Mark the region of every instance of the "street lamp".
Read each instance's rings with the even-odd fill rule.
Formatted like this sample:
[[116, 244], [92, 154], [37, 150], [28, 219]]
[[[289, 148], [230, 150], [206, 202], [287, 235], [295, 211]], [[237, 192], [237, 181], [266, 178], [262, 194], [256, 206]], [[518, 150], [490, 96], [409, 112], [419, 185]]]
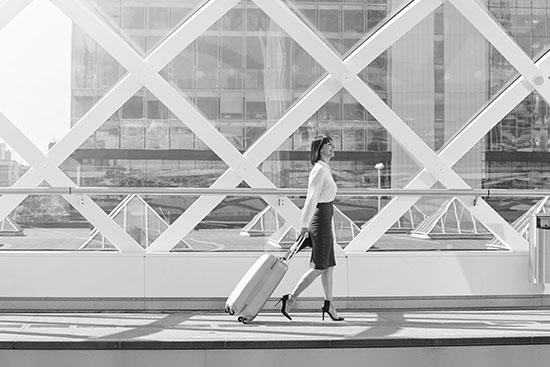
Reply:
[[[375, 167], [377, 169], [378, 183], [378, 189], [381, 189], [381, 171], [384, 167], [384, 163], [380, 162], [376, 164]], [[378, 212], [380, 212], [381, 207], [380, 196], [378, 196]]]

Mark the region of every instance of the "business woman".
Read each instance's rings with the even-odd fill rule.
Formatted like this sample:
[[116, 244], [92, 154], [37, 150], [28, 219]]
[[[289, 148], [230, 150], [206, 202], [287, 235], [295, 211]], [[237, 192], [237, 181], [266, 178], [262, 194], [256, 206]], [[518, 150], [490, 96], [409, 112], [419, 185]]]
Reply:
[[310, 267], [303, 275], [291, 293], [283, 295], [278, 303], [282, 303], [281, 312], [284, 316], [291, 320], [289, 313], [297, 298], [320, 275], [325, 296], [325, 300], [321, 309], [323, 321], [326, 312], [333, 321], [341, 321], [345, 319], [339, 316], [333, 302], [333, 269], [336, 264], [334, 250], [334, 236], [332, 228], [333, 204], [336, 195], [337, 187], [333, 179], [329, 163], [330, 159], [334, 157], [334, 145], [331, 137], [327, 135], [315, 137], [311, 143], [310, 160], [313, 166], [309, 174], [307, 194], [301, 217], [301, 234], [311, 239], [312, 250]]

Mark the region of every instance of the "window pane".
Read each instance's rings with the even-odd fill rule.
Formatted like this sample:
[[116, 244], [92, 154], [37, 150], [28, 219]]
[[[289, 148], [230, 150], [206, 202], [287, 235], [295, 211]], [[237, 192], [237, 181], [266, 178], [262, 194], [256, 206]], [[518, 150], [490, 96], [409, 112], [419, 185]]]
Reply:
[[148, 10], [148, 29], [168, 29], [170, 24], [169, 19], [170, 13], [169, 8], [165, 7], [150, 7]]
[[122, 27], [126, 29], [145, 29], [145, 9], [142, 7], [124, 6], [122, 10]]
[[218, 38], [214, 37], [201, 37], [196, 41], [197, 55], [197, 70], [195, 74], [197, 88], [205, 89], [208, 88], [215, 88], [218, 84]]

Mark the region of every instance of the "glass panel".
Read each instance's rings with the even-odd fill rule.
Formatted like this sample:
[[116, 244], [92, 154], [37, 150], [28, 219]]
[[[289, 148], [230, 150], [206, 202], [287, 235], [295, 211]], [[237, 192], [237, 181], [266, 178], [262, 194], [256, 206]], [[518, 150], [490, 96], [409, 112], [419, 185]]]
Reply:
[[273, 235], [284, 226], [284, 221], [264, 201], [259, 198], [227, 197], [194, 228], [173, 251], [282, 251], [287, 244], [278, 235], [275, 239]]
[[216, 88], [219, 83], [218, 72], [219, 58], [218, 51], [219, 47], [218, 43], [219, 39], [216, 37], [201, 37], [196, 41], [197, 55], [197, 69], [195, 75], [196, 85], [198, 89], [207, 89]]
[[0, 231], [2, 238], [0, 250], [4, 251], [47, 250], [78, 250], [89, 233], [90, 229], [88, 222], [66, 201], [61, 196], [53, 195], [31, 195], [16, 207], [7, 217], [0, 219]]
[[[260, 198], [227, 197], [205, 218], [198, 224], [194, 228], [173, 251], [286, 251], [294, 242], [298, 234], [294, 229], [290, 227], [280, 215]], [[335, 207], [334, 223], [337, 229], [335, 233], [337, 243], [344, 245], [350, 241], [354, 233], [358, 232], [359, 228], [339, 207]], [[294, 203], [299, 207], [303, 206], [303, 199], [297, 199]], [[346, 205], [341, 202], [337, 205]]]
[[[0, 221], [0, 232], [2, 239], [0, 250], [4, 251], [45, 250], [90, 250], [113, 251], [117, 248], [98, 230], [60, 196], [51, 195], [41, 196], [31, 195], [18, 205], [16, 209]], [[108, 196], [93, 196], [92, 199], [119, 225], [144, 248], [149, 247], [160, 234], [194, 201], [195, 197], [145, 196], [135, 195], [123, 196], [112, 195]]]
[[221, 40], [221, 88], [226, 89], [243, 89], [243, 54], [244, 39], [241, 35], [240, 37], [222, 37]]
[[407, 211], [377, 243], [368, 251], [473, 251], [498, 250], [503, 248], [490, 245], [494, 237], [462, 204], [456, 197], [427, 197], [422, 199]]
[[[109, 216], [127, 232], [139, 245], [145, 249], [151, 246], [154, 242], [183, 211], [187, 208], [190, 198], [184, 197], [156, 196], [149, 196], [133, 194], [124, 197], [116, 196], [94, 196], [94, 201], [109, 213]], [[94, 228], [90, 233], [89, 237], [81, 248], [83, 250], [115, 250], [114, 245], [101, 233]]]

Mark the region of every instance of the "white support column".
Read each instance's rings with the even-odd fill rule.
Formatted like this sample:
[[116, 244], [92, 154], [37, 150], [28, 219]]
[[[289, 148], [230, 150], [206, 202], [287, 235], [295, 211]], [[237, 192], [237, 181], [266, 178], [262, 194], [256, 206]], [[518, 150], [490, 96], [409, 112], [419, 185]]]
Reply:
[[[257, 140], [247, 151], [244, 155], [255, 165], [259, 165], [313, 114], [317, 111], [341, 89], [341, 85], [331, 75], [327, 75], [304, 96], [270, 129]], [[413, 2], [409, 4], [379, 29], [343, 61], [357, 74], [387, 49], [388, 44], [392, 44], [411, 29], [419, 22], [434, 11], [445, 0], [426, 0]], [[223, 200], [225, 196], [202, 196], [194, 203], [177, 219], [175, 223], [160, 235], [157, 242], [169, 244], [174, 242], [179, 238], [183, 238], [207, 215]], [[240, 182], [239, 178], [230, 167], [211, 187], [215, 188], [235, 188]], [[165, 250], [167, 246], [159, 245], [158, 249]]]

